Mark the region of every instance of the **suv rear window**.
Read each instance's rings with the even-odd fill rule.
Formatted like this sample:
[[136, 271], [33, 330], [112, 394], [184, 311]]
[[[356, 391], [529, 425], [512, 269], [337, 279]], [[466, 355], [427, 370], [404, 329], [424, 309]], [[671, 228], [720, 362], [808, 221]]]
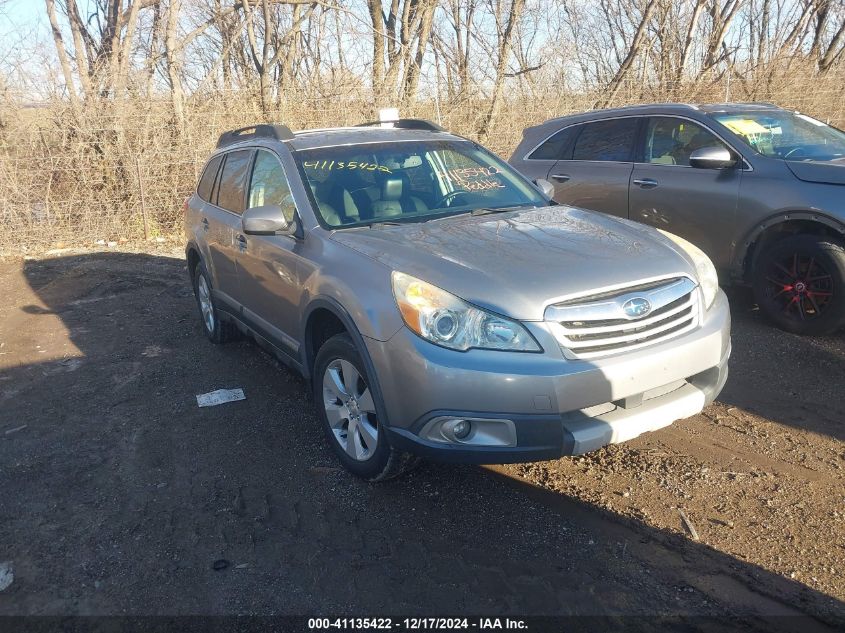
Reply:
[[586, 124], [575, 143], [572, 159], [586, 161], [630, 161], [638, 122], [638, 118], [623, 118], [595, 122]]
[[227, 153], [220, 180], [217, 205], [235, 213], [243, 213], [244, 209], [246, 184], [249, 166], [252, 155], [252, 150], [240, 150]]
[[211, 201], [212, 190], [214, 182], [222, 157], [223, 156], [216, 156], [209, 161], [201, 177], [197, 187], [197, 193], [201, 199], [207, 202]]
[[[554, 134], [543, 143], [528, 156], [528, 160], [554, 160], [567, 159], [571, 157], [571, 141], [581, 127], [575, 126], [570, 126]], [[567, 152], [566, 157], [563, 152]]]

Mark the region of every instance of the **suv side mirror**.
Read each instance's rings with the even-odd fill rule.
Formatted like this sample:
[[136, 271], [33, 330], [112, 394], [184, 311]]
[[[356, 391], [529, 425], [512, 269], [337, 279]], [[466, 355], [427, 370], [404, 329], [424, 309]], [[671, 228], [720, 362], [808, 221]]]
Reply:
[[697, 168], [718, 169], [723, 169], [731, 167], [735, 165], [737, 161], [729, 149], [722, 147], [713, 146], [696, 149], [690, 154], [689, 161], [690, 166]]
[[547, 180], [543, 179], [535, 179], [534, 183], [540, 190], [544, 196], [550, 200], [553, 198], [555, 190], [553, 184]]
[[289, 223], [286, 218], [280, 206], [272, 204], [253, 207], [245, 211], [242, 216], [242, 227], [244, 233], [254, 235], [267, 235], [284, 234], [289, 235], [294, 233], [295, 229], [295, 223]]

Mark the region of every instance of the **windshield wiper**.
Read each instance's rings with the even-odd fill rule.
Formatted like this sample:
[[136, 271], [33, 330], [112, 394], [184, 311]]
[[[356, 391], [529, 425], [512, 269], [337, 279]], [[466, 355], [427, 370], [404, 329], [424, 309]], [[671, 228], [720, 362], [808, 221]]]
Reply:
[[511, 211], [522, 207], [527, 205], [515, 205], [506, 207], [490, 208], [482, 207], [474, 209], [470, 212], [470, 215], [475, 216], [479, 216], [499, 213]]

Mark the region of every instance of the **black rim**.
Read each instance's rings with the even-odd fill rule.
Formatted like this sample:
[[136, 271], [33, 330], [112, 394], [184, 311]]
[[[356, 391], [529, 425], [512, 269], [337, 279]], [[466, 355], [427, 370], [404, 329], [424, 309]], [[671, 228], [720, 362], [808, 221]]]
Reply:
[[766, 295], [776, 311], [785, 317], [799, 322], [817, 319], [825, 313], [833, 297], [833, 277], [815, 257], [810, 255], [795, 252], [772, 260], [768, 267], [766, 277]]

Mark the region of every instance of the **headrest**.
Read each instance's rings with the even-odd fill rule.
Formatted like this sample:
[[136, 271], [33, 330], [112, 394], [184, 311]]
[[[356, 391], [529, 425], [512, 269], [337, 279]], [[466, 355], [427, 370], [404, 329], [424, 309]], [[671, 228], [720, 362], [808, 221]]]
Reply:
[[382, 200], [391, 200], [393, 201], [401, 199], [403, 192], [403, 180], [400, 178], [386, 178], [382, 184]]

